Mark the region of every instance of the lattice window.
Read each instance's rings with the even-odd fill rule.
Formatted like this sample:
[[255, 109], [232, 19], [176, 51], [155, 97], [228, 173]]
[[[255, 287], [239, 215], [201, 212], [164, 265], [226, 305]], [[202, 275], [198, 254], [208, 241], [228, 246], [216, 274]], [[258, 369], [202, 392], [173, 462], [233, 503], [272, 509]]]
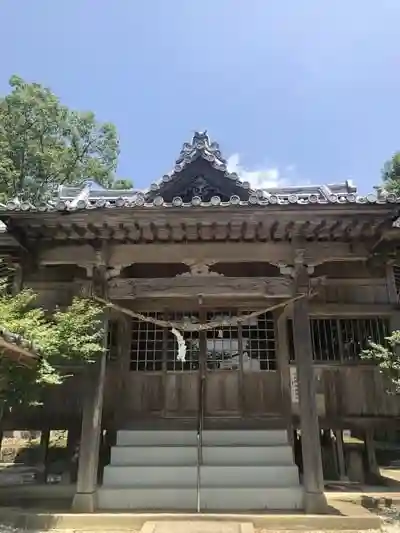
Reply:
[[342, 342], [343, 354], [343, 359], [347, 360], [358, 359], [360, 352], [367, 347], [370, 340], [381, 344], [385, 343], [385, 338], [389, 333], [389, 321], [384, 319], [374, 318], [367, 318], [362, 320], [352, 319], [340, 321], [340, 333]]
[[[199, 366], [200, 337], [199, 332], [195, 331], [182, 332], [186, 345], [186, 350], [185, 361], [180, 361], [177, 359], [178, 349], [177, 340], [170, 330], [166, 330], [166, 351], [167, 371], [184, 371], [197, 370]], [[177, 312], [168, 316], [171, 320], [179, 322], [185, 320], [193, 322], [199, 322], [199, 314], [190, 312]]]
[[340, 361], [341, 354], [340, 351], [340, 343], [338, 331], [338, 320], [334, 319], [311, 319], [310, 321], [312, 345], [313, 347], [313, 354], [314, 360], [322, 362], [335, 361]]
[[[356, 360], [360, 357], [360, 352], [368, 346], [369, 341], [377, 342], [381, 344], [385, 342], [385, 338], [389, 333], [389, 319], [372, 317], [370, 318], [310, 318], [310, 324], [313, 354], [313, 360], [320, 363], [327, 362], [335, 362]], [[292, 321], [289, 319], [288, 327], [290, 360], [294, 362], [294, 347], [293, 328]]]
[[[249, 372], [269, 370], [276, 370], [276, 345], [275, 326], [273, 317], [271, 313], [266, 313], [251, 319], [243, 324], [241, 328], [242, 334], [243, 366], [243, 370]], [[247, 311], [242, 314], [248, 314], [252, 311]]]
[[[133, 318], [132, 322], [131, 355], [130, 368], [134, 371], [161, 371], [163, 367], [164, 341], [164, 329], [154, 324], [134, 319]], [[163, 319], [161, 313], [147, 313], [147, 316], [151, 316], [157, 319]]]
[[[186, 352], [185, 361], [179, 361], [177, 357], [178, 347], [176, 338], [169, 329], [165, 329], [152, 324], [132, 319], [131, 362], [130, 368], [134, 371], [190, 371], [199, 369], [201, 348], [205, 348], [206, 354], [206, 369], [211, 370], [239, 370], [242, 363], [244, 372], [276, 370], [276, 345], [274, 321], [271, 314], [264, 314], [251, 319], [239, 326], [226, 326], [201, 332], [195, 331], [183, 333], [186, 345]], [[184, 320], [199, 321], [199, 314], [191, 312], [175, 312], [164, 316], [160, 313], [151, 313], [154, 318], [167, 318], [178, 322]], [[229, 318], [238, 315], [236, 311], [219, 311], [209, 312], [205, 315], [207, 321]], [[248, 314], [252, 311], [247, 311], [243, 314]]]

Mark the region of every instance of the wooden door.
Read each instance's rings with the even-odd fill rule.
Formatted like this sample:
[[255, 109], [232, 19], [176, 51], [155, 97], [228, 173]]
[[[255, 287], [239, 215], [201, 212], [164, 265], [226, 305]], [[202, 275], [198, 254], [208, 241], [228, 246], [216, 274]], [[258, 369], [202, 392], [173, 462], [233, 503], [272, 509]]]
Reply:
[[[200, 377], [200, 339], [199, 332], [184, 332], [183, 336], [185, 340], [186, 348], [185, 361], [179, 361], [177, 357], [177, 342], [175, 337], [169, 330], [165, 330], [165, 369], [164, 380], [165, 416], [171, 418], [197, 418], [199, 409]], [[181, 314], [173, 316], [175, 320], [182, 320]], [[193, 313], [189, 317], [194, 318]]]
[[[277, 367], [277, 361], [275, 327], [273, 316], [266, 314], [261, 314], [236, 327], [216, 328], [205, 333], [205, 407], [204, 411], [205, 417], [226, 417], [257, 418], [283, 416], [283, 406], [280, 377]], [[207, 320], [215, 319], [215, 313], [208, 313]], [[230, 312], [225, 312], [225, 316], [232, 316]]]
[[[194, 425], [199, 415], [200, 397], [200, 381], [204, 378], [203, 401], [203, 413], [205, 418], [258, 418], [282, 415], [283, 405], [279, 372], [277, 370], [274, 324], [273, 317], [262, 315], [238, 326], [226, 326], [200, 332], [188, 332], [184, 334], [187, 349], [185, 362], [177, 361], [177, 341], [170, 331], [149, 323], [139, 322], [133, 326], [130, 348], [130, 369], [125, 378], [124, 396], [121, 400], [125, 418], [130, 424], [139, 419], [190, 419]], [[208, 312], [201, 316], [201, 322], [223, 316], [236, 316], [236, 311], [222, 313]], [[172, 318], [182, 320], [182, 313]], [[200, 318], [192, 312], [191, 318]]]
[[[230, 326], [208, 330], [203, 333], [202, 343], [203, 373], [205, 381], [204, 392], [204, 416], [212, 418], [217, 417], [240, 417], [242, 413], [241, 374], [241, 350], [239, 328]], [[206, 321], [215, 320], [219, 318], [230, 318], [234, 313], [227, 311], [220, 312], [207, 312]]]

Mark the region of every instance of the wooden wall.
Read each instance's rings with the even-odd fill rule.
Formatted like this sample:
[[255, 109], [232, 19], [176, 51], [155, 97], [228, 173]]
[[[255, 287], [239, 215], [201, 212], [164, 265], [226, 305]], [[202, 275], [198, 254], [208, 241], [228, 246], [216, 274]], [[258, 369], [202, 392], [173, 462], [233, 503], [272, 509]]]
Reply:
[[[318, 409], [323, 427], [349, 428], [349, 421], [353, 420], [356, 425], [364, 420], [378, 425], [385, 419], [400, 418], [400, 397], [388, 393], [389, 385], [376, 368], [370, 365], [335, 366], [318, 365], [314, 368], [317, 376]], [[107, 377], [104, 405], [104, 421], [106, 426], [116, 428], [134, 425], [134, 421], [146, 417], [192, 417], [196, 415], [197, 404], [198, 382], [196, 374], [186, 373], [170, 375], [167, 382], [161, 373], [146, 373], [145, 380], [142, 373], [130, 373], [122, 390], [117, 373], [110, 370]], [[217, 373], [211, 375], [206, 392], [206, 415], [213, 417], [238, 415], [244, 418], [254, 418], [282, 414], [282, 406], [279, 388], [279, 378], [276, 372], [258, 372], [244, 377], [243, 388], [239, 388], [235, 377], [232, 373], [233, 385], [225, 380], [222, 388], [218, 382], [222, 376]], [[76, 375], [64, 384], [49, 391], [42, 407], [16, 410], [4, 420], [4, 429], [41, 429], [44, 425], [56, 429], [63, 429], [80, 424], [83, 397], [88, 388], [86, 378], [82, 375]], [[227, 392], [233, 387], [237, 392], [237, 401], [232, 403], [232, 396]], [[293, 404], [293, 415], [299, 412]]]

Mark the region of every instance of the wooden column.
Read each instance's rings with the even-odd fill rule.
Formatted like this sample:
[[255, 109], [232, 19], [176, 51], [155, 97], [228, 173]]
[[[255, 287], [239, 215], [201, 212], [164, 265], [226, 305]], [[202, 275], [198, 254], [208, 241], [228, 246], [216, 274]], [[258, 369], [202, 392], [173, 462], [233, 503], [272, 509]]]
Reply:
[[[303, 472], [303, 482], [305, 494], [305, 512], [310, 513], [317, 513], [321, 514], [327, 512], [327, 503], [324, 491], [323, 471], [319, 424], [316, 401], [316, 389], [313, 364], [311, 330], [310, 331], [308, 297], [306, 296], [295, 301], [293, 305], [293, 331], [299, 393], [301, 438], [302, 446]], [[293, 272], [295, 284], [295, 293], [300, 294], [308, 291], [308, 276], [306, 267], [297, 263]]]
[[283, 410], [285, 418], [289, 441], [293, 448], [293, 434], [292, 411], [291, 399], [290, 376], [289, 356], [288, 335], [288, 330], [287, 326], [288, 316], [286, 309], [282, 311], [277, 311], [275, 314], [275, 320], [277, 336], [277, 360], [280, 377], [282, 399], [283, 403]]
[[376, 476], [380, 476], [379, 466], [376, 457], [376, 453], [374, 439], [374, 432], [372, 428], [368, 428], [365, 433], [365, 445], [367, 460], [367, 465], [368, 473]]
[[[123, 398], [125, 393], [125, 389], [127, 385], [127, 376], [129, 376], [130, 370], [130, 355], [132, 331], [132, 319], [125, 315], [121, 315], [119, 318], [118, 337], [118, 359], [117, 363], [119, 376], [118, 379], [118, 388], [117, 392], [118, 398]], [[126, 416], [125, 408], [126, 409], [124, 402], [117, 401], [115, 404], [114, 415], [114, 427], [121, 427]]]
[[[102, 420], [102, 413], [106, 371], [106, 364], [107, 356], [106, 352], [108, 331], [108, 313], [105, 312], [103, 327], [104, 331], [104, 350], [97, 362], [90, 366], [88, 370], [89, 378], [89, 383], [84, 400], [82, 419], [82, 424], [79, 454], [77, 488], [73, 501], [72, 508], [74, 512], [94, 512], [97, 505], [96, 499]], [[94, 268], [93, 272], [92, 285], [94, 293], [106, 298], [107, 294], [106, 266], [102, 265]]]
[[40, 441], [40, 457], [39, 461], [43, 469], [40, 476], [40, 480], [43, 484], [47, 482], [47, 466], [48, 452], [50, 440], [50, 433], [51, 433], [49, 429], [41, 430]]
[[68, 471], [66, 474], [66, 482], [69, 484], [76, 483], [77, 479], [77, 470], [76, 453], [78, 442], [79, 442], [80, 428], [76, 426], [71, 426], [73, 427], [68, 428], [67, 437], [67, 449], [68, 467]]
[[346, 467], [344, 451], [343, 432], [342, 430], [338, 430], [335, 432], [336, 442], [336, 447], [337, 457], [338, 469], [339, 479], [342, 481], [349, 481], [346, 472]]

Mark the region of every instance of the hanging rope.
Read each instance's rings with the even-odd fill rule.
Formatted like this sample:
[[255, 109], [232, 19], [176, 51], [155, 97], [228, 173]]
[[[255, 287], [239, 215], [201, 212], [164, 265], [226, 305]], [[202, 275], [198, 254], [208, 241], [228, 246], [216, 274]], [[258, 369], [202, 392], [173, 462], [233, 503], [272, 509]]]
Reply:
[[178, 322], [158, 319], [133, 311], [94, 295], [91, 297], [96, 301], [102, 304], [106, 307], [110, 308], [139, 320], [157, 325], [162, 328], [168, 328], [175, 337], [177, 341], [178, 347], [177, 360], [185, 362], [187, 348], [184, 338], [181, 332], [185, 332], [205, 331], [217, 328], [230, 327], [234, 327], [262, 314], [267, 313], [288, 305], [300, 299], [307, 297], [311, 298], [318, 292], [310, 290], [308, 293], [301, 294], [263, 309], [255, 311], [250, 314], [210, 321], [206, 323], [194, 323], [189, 320], [185, 320]]
[[296, 301], [305, 297], [312, 297], [317, 293], [312, 291], [309, 293], [304, 293], [288, 299], [263, 309], [255, 311], [249, 314], [237, 316], [220, 320], [213, 320], [206, 323], [194, 323], [188, 320], [184, 320], [179, 322], [175, 321], [162, 320], [133, 311], [94, 295], [92, 298], [105, 306], [142, 321], [155, 324], [163, 328], [173, 328], [179, 331], [193, 332], [196, 331], [205, 331], [221, 327], [234, 327], [262, 314], [270, 312], [279, 308], [284, 307]]

